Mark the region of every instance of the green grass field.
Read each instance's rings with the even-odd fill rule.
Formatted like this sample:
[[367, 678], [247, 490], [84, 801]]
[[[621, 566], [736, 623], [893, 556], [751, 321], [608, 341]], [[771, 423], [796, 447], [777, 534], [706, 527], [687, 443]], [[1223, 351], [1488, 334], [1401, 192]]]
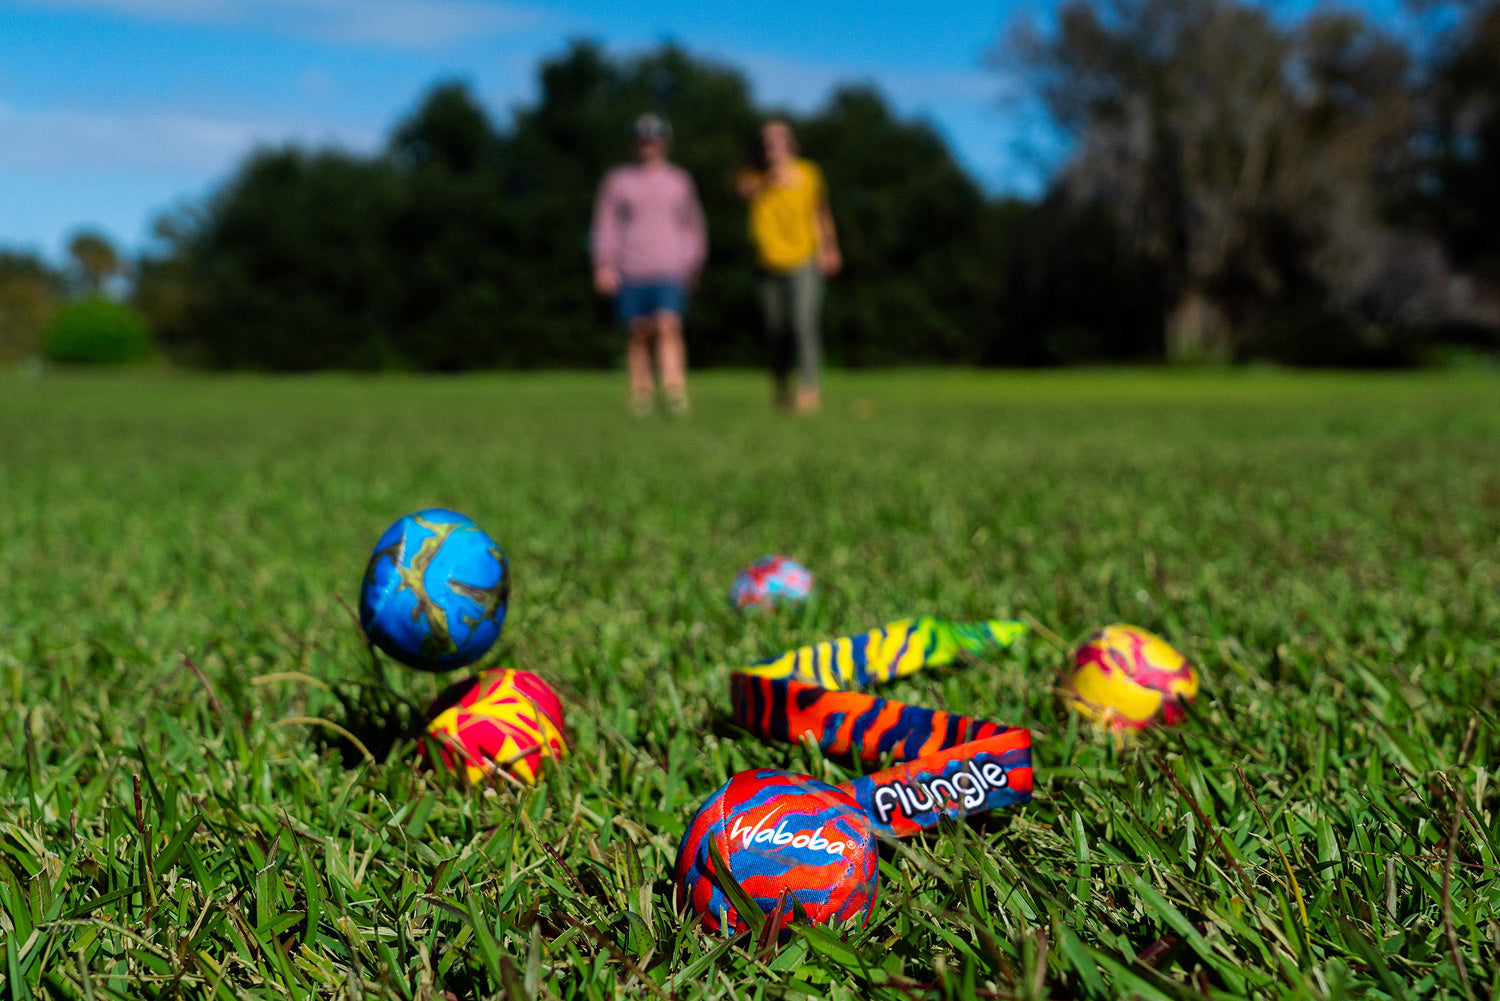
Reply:
[[[1493, 997], [1500, 982], [1500, 381], [1488, 376], [1072, 373], [833, 375], [827, 412], [811, 422], [772, 415], [761, 377], [735, 373], [699, 376], [691, 421], [627, 419], [622, 374], [288, 379], [66, 375], [0, 385], [0, 976], [8, 997], [158, 998]], [[669, 873], [682, 830], [701, 800], [739, 769], [768, 765], [844, 780], [850, 763], [752, 739], [727, 722], [729, 670], [789, 647], [925, 612], [957, 617], [1024, 616], [1037, 626], [1017, 651], [887, 685], [881, 694], [1034, 728], [1038, 791], [1028, 807], [947, 827], [884, 852], [880, 896], [868, 926], [799, 932], [778, 945], [714, 937], [674, 914]], [[405, 727], [447, 679], [388, 664], [377, 674], [350, 611], [373, 540], [399, 513], [433, 504], [469, 512], [507, 548], [516, 582], [504, 637], [484, 663], [523, 666], [553, 680], [568, 699], [574, 755], [533, 792], [469, 791], [416, 769]], [[1158, 630], [1202, 667], [1206, 687], [1186, 725], [1123, 745], [1069, 715], [1056, 692], [1072, 644], [1110, 620]], [[795, 554], [819, 575], [822, 592], [802, 610], [742, 618], [724, 600], [733, 570], [767, 551]]]

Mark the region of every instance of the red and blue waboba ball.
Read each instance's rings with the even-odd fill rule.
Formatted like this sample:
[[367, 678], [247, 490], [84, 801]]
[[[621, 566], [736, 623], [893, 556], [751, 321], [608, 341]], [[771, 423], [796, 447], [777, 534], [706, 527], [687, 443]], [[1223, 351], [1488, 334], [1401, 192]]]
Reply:
[[483, 656], [499, 637], [506, 614], [510, 583], [506, 556], [498, 544], [466, 515], [435, 507], [401, 517], [385, 531], [375, 545], [360, 590], [360, 622], [367, 635], [382, 650], [408, 666], [439, 672], [469, 664]]
[[[771, 913], [784, 890], [798, 901], [812, 923], [837, 924], [854, 917], [865, 922], [873, 906], [878, 882], [878, 848], [869, 818], [852, 797], [836, 787], [807, 776], [772, 770], [739, 772], [701, 806], [682, 839], [674, 869], [678, 901], [700, 915], [708, 929], [745, 930], [748, 926], [723, 888], [709, 845], [714, 845], [735, 879], [766, 915]], [[789, 901], [783, 912], [782, 925], [791, 923], [795, 911]]]
[[806, 599], [813, 586], [813, 577], [805, 566], [785, 556], [771, 555], [760, 558], [737, 574], [733, 582], [730, 595], [731, 603], [738, 609], [757, 609], [770, 607], [784, 601], [800, 601]]

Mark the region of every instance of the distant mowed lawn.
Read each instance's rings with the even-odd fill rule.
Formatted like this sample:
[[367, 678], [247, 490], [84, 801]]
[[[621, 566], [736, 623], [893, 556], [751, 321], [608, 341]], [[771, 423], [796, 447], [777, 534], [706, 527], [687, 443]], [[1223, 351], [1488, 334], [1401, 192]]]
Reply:
[[[629, 418], [622, 374], [284, 378], [61, 374], [31, 382], [0, 372], [0, 992], [11, 998], [880, 998], [1494, 997], [1500, 983], [1500, 378], [1476, 375], [1093, 372], [1050, 374], [919, 372], [831, 375], [818, 419], [772, 414], [767, 381], [749, 372], [697, 375], [690, 420]], [[1026, 618], [1034, 628], [1018, 649], [885, 686], [880, 694], [1034, 729], [1037, 790], [1030, 806], [947, 826], [883, 850], [878, 901], [867, 925], [797, 932], [770, 944], [712, 935], [675, 911], [669, 873], [683, 829], [700, 802], [739, 769], [775, 766], [842, 782], [857, 766], [804, 748], [758, 742], [728, 721], [728, 672], [784, 649], [917, 614]], [[508, 550], [515, 586], [502, 640], [482, 664], [522, 666], [554, 682], [565, 697], [573, 754], [534, 790], [466, 789], [416, 766], [411, 726], [448, 677], [372, 662], [351, 611], [373, 541], [398, 515], [432, 505], [469, 513]], [[1056, 694], [1073, 646], [1096, 627], [1119, 620], [1160, 632], [1202, 668], [1205, 688], [1185, 725], [1122, 743], [1071, 716]], [[802, 610], [742, 617], [725, 600], [734, 570], [767, 552], [794, 555], [816, 573], [820, 590]]]

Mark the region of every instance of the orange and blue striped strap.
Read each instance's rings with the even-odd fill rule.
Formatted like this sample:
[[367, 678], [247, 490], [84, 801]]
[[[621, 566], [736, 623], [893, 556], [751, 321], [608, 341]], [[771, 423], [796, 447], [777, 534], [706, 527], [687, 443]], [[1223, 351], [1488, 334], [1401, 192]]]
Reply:
[[909, 675], [923, 668], [949, 664], [958, 658], [1012, 645], [1028, 630], [1024, 623], [1008, 620], [961, 623], [926, 616], [896, 622], [863, 634], [809, 645], [733, 673], [731, 681], [733, 715], [738, 723], [761, 738], [795, 742], [811, 737], [827, 753], [849, 755], [870, 762], [893, 759], [899, 763], [840, 785], [868, 812], [877, 833], [901, 838], [937, 824], [944, 817], [960, 817], [1030, 801], [1033, 785], [1029, 730], [880, 698], [850, 689]]

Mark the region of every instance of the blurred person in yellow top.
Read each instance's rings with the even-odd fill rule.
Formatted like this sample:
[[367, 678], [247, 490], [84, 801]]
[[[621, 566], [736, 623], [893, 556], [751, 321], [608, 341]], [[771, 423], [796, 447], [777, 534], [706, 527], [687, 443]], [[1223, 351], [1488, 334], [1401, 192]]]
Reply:
[[[739, 173], [736, 189], [749, 203], [749, 227], [760, 270], [760, 297], [771, 353], [777, 405], [806, 414], [819, 408], [820, 318], [825, 277], [834, 275], [843, 267], [823, 174], [814, 163], [797, 155], [799, 149], [789, 124], [777, 118], [762, 125], [756, 165]], [[789, 383], [795, 359], [799, 385], [794, 398]]]

